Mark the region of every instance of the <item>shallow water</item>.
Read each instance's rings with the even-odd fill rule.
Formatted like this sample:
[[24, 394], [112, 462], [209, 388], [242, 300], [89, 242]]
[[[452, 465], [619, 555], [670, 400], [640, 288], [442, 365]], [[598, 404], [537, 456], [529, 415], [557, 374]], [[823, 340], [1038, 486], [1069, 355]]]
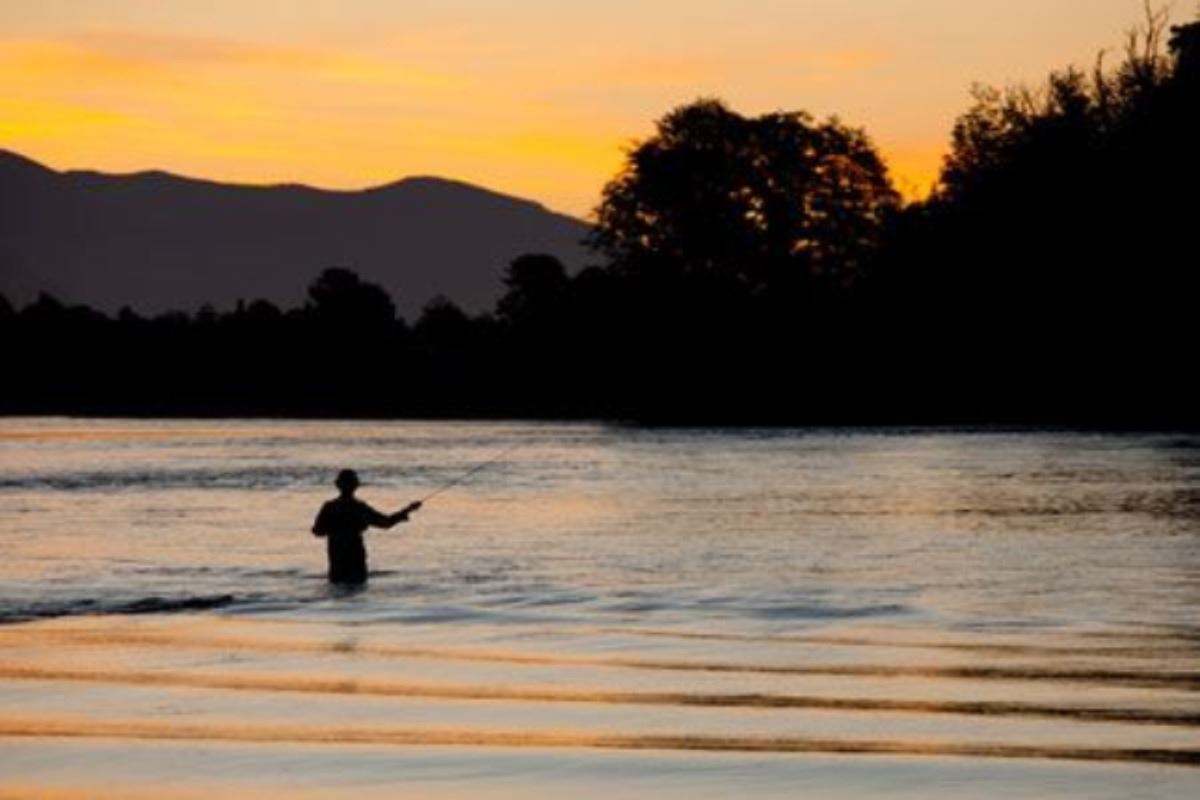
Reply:
[[[162, 752], [183, 766], [170, 787], [175, 794], [339, 793], [504, 796], [620, 793], [653, 796], [791, 795], [801, 786], [823, 795], [1172, 797], [1200, 786], [1200, 436], [1044, 432], [639, 430], [583, 424], [31, 420], [0, 421], [0, 708], [0, 795], [36, 791], [91, 794], [101, 773], [124, 793], [163, 797]], [[386, 512], [516, 445], [495, 464], [430, 502], [408, 525], [369, 535], [373, 580], [362, 593], [330, 589], [325, 582], [323, 545], [307, 531], [337, 469], [353, 465], [365, 478], [361, 496]]]

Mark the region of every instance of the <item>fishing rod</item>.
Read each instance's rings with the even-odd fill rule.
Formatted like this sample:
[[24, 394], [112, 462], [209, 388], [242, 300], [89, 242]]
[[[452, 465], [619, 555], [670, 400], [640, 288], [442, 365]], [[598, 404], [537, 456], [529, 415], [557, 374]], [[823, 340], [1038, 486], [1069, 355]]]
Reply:
[[439, 495], [465, 482], [476, 474], [498, 462], [503, 458], [521, 447], [523, 443], [518, 442], [495, 455], [487, 460], [477, 464], [454, 479], [444, 484], [412, 505], [418, 507]]

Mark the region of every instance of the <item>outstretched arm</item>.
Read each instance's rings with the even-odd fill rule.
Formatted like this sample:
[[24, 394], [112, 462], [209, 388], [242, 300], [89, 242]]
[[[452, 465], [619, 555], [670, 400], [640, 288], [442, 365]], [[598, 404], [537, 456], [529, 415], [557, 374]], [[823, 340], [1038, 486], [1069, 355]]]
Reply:
[[410, 504], [403, 509], [393, 514], [387, 515], [381, 513], [371, 508], [369, 509], [370, 515], [368, 522], [374, 527], [389, 529], [402, 522], [408, 521], [410, 514], [420, 508], [422, 504], [418, 501]]

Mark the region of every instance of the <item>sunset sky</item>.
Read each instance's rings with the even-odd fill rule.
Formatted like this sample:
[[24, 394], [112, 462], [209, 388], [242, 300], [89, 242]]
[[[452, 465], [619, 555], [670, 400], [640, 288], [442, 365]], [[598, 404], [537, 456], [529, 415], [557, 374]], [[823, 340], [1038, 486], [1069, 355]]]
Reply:
[[910, 195], [929, 187], [955, 117], [969, 105], [970, 84], [1037, 81], [1054, 67], [1091, 63], [1099, 49], [1119, 47], [1124, 31], [1141, 19], [1140, 0], [613, 0], [589, 4], [541, 0], [0, 0], [0, 145], [56, 167], [127, 171], [158, 168], [193, 176], [254, 183], [302, 182], [329, 188], [359, 188], [413, 175], [440, 175], [535, 199], [564, 212], [587, 215], [630, 142], [649, 133], [655, 117], [702, 94], [720, 96], [742, 113], [803, 109], [867, 128], [888, 159], [898, 183]]

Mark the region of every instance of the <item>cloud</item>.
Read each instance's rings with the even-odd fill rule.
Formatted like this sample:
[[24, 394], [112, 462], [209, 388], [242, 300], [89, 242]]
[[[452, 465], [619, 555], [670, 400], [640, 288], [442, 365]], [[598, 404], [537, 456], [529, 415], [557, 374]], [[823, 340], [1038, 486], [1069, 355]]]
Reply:
[[462, 81], [450, 73], [427, 69], [400, 59], [365, 58], [335, 48], [288, 45], [186, 36], [113, 31], [91, 31], [56, 40], [20, 40], [0, 41], [0, 69], [10, 75], [21, 71], [29, 81], [68, 77], [86, 77], [91, 81], [160, 82], [164, 79], [202, 78], [219, 73], [236, 73], [251, 79], [282, 75], [295, 81], [315, 80], [339, 81], [351, 84], [443, 91], [461, 87]]
[[45, 81], [86, 78], [92, 81], [148, 81], [161, 72], [157, 65], [69, 41], [16, 40], [0, 43], [0, 73], [8, 85], [22, 86]]
[[0, 136], [4, 142], [74, 136], [84, 132], [94, 134], [105, 128], [111, 128], [125, 124], [128, 120], [127, 116], [104, 109], [75, 104], [33, 100], [10, 97], [0, 97]]

